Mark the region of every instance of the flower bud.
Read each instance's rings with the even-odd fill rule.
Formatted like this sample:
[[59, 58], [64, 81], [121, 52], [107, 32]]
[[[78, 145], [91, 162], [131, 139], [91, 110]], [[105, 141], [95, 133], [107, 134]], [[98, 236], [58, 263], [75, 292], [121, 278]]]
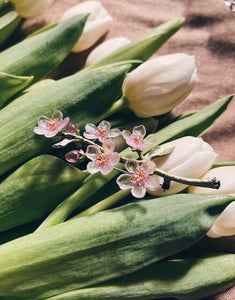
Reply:
[[[163, 145], [170, 148], [174, 147], [172, 152], [168, 155], [162, 157], [156, 158], [153, 160], [158, 168], [168, 173], [173, 175], [195, 179], [201, 176], [210, 169], [216, 158], [216, 154], [211, 146], [200, 138], [190, 136], [186, 136], [170, 142]], [[149, 191], [149, 193], [155, 196], [163, 196], [177, 193], [181, 191], [187, 187], [186, 185], [171, 181], [169, 189], [164, 191], [161, 187], [154, 190]]]
[[[202, 178], [215, 177], [220, 181], [220, 188], [217, 190], [207, 188], [195, 187], [190, 187], [188, 192], [195, 194], [199, 193], [214, 194], [228, 194], [235, 197], [235, 166], [223, 166], [225, 167], [220, 167], [212, 169], [205, 173]], [[217, 219], [207, 234], [209, 237], [214, 238], [225, 236], [235, 235], [235, 200], [229, 204]]]
[[10, 0], [14, 5], [14, 7], [17, 13], [21, 16], [25, 18], [33, 17], [38, 15], [42, 13], [45, 10], [52, 4], [54, 0]]
[[65, 12], [60, 20], [62, 22], [71, 17], [75, 15], [82, 14], [90, 14], [88, 18], [84, 28], [82, 34], [77, 43], [72, 50], [72, 52], [80, 52], [87, 49], [97, 42], [99, 38], [103, 36], [108, 30], [113, 20], [101, 3], [97, 1], [86, 1], [72, 7]]
[[161, 56], [148, 60], [126, 76], [123, 86], [123, 96], [127, 99], [130, 109], [132, 109], [137, 116], [142, 117], [147, 117], [161, 115], [170, 111], [182, 101], [184, 100], [191, 91], [195, 85], [197, 80], [196, 70], [194, 57], [183, 53]]
[[87, 58], [86, 62], [85, 67], [87, 67], [97, 62], [116, 50], [129, 43], [131, 41], [125, 37], [117, 37], [115, 38], [114, 38], [107, 40], [99, 45], [91, 51]]

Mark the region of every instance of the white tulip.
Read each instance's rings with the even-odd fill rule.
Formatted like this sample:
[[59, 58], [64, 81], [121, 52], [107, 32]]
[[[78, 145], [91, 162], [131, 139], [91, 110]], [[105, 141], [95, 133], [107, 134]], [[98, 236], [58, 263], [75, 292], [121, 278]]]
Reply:
[[164, 114], [171, 110], [186, 98], [186, 97], [192, 90], [196, 83], [197, 79], [195, 63], [194, 57], [183, 53], [160, 56], [149, 60], [145, 62], [133, 71], [127, 75], [123, 85], [123, 96], [127, 99], [129, 106], [138, 117], [147, 117]]
[[[235, 166], [223, 166], [225, 167], [220, 167], [212, 169], [205, 173], [202, 178], [215, 177], [220, 180], [221, 185], [219, 190], [197, 187], [189, 187], [189, 193], [193, 193], [195, 194], [199, 193], [216, 194], [228, 194], [235, 197]], [[235, 235], [235, 200], [229, 204], [216, 220], [212, 227], [207, 234], [210, 238], [216, 238], [224, 236], [228, 236]]]
[[107, 11], [100, 2], [96, 1], [86, 1], [72, 7], [65, 12], [60, 20], [62, 22], [71, 17], [75, 15], [82, 14], [90, 14], [88, 18], [84, 28], [81, 36], [78, 42], [71, 51], [73, 52], [80, 52], [89, 48], [98, 41], [98, 39], [102, 37], [108, 30], [113, 21], [112, 17], [111, 17]]
[[33, 17], [38, 15], [42, 13], [45, 10], [52, 4], [54, 0], [10, 0], [14, 5], [16, 12], [21, 16], [25, 18]]
[[[153, 159], [158, 168], [170, 174], [193, 179], [199, 178], [201, 176], [210, 169], [215, 160], [217, 156], [212, 147], [201, 138], [194, 137], [190, 136], [187, 136], [170, 142], [165, 144], [164, 146], [175, 147], [171, 153], [166, 156]], [[160, 186], [156, 190], [147, 191], [151, 194], [157, 196], [161, 196], [173, 194], [177, 193], [181, 191], [187, 187], [186, 185], [182, 184], [172, 181], [169, 190], [164, 191]], [[163, 184], [163, 178], [162, 181]]]
[[107, 40], [99, 45], [91, 51], [87, 58], [86, 62], [85, 67], [89, 66], [97, 62], [107, 56], [107, 55], [124, 46], [130, 42], [130, 40], [125, 37], [118, 37], [114, 38]]

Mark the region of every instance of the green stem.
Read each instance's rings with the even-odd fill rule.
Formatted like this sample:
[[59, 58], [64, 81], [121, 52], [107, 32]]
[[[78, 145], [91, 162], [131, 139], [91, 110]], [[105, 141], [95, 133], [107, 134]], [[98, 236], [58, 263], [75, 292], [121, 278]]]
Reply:
[[[57, 206], [47, 218], [43, 222], [37, 229], [36, 231], [42, 231], [48, 227], [64, 222], [75, 209], [79, 208], [80, 205], [107, 183], [120, 172], [113, 170], [112, 172], [105, 176], [99, 173], [93, 174], [87, 177], [81, 187], [74, 193]], [[120, 169], [124, 167], [123, 165], [119, 164]]]
[[122, 96], [120, 99], [115, 102], [114, 103], [111, 107], [105, 114], [103, 117], [103, 119], [105, 119], [112, 115], [113, 114], [118, 112], [128, 107], [128, 102], [126, 98], [124, 97], [126, 96]]
[[222, 167], [227, 166], [235, 166], [235, 161], [223, 161], [219, 162], [215, 162], [212, 166], [212, 168]]
[[120, 190], [117, 192], [108, 197], [92, 206], [78, 214], [72, 218], [70, 219], [75, 219], [81, 217], [94, 214], [98, 212], [102, 211], [111, 207], [115, 204], [116, 204], [123, 199], [127, 197], [130, 193], [130, 189], [126, 190]]

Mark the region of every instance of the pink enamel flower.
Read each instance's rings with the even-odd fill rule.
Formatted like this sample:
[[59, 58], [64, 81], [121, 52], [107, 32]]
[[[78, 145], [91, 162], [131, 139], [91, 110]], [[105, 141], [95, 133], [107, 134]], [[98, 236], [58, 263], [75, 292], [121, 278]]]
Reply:
[[137, 160], [133, 159], [128, 159], [125, 165], [126, 170], [130, 173], [120, 175], [117, 179], [117, 184], [119, 185], [120, 189], [126, 190], [127, 189], [131, 189], [131, 192], [133, 196], [137, 198], [141, 198], [145, 196], [147, 188], [148, 189], [153, 189], [159, 186], [159, 180], [158, 176], [154, 175], [153, 174], [156, 168], [156, 164], [152, 161], [144, 161], [140, 166]]
[[47, 116], [42, 116], [38, 121], [38, 126], [34, 128], [34, 132], [37, 134], [42, 135], [44, 135], [49, 138], [53, 137], [65, 127], [69, 122], [69, 117], [67, 117], [64, 119], [63, 120], [63, 115], [61, 111], [57, 110], [55, 110], [51, 118], [45, 117]]
[[111, 141], [109, 140], [104, 142], [102, 146], [103, 146], [104, 152], [101, 151], [98, 146], [90, 145], [88, 146], [86, 152], [86, 156], [92, 161], [88, 163], [87, 168], [88, 172], [91, 173], [95, 173], [100, 171], [103, 175], [107, 175], [108, 174], [112, 171], [114, 166], [119, 163], [120, 157], [119, 153], [115, 152], [113, 152], [115, 147], [115, 144]]
[[151, 145], [156, 141], [156, 136], [152, 134], [150, 135], [144, 140], [144, 138], [146, 134], [146, 130], [145, 126], [141, 125], [137, 126], [134, 126], [132, 134], [130, 131], [124, 130], [122, 131], [122, 135], [126, 142], [131, 148], [132, 146], [132, 150], [142, 150], [147, 148]]
[[97, 139], [101, 142], [103, 142], [108, 139], [110, 139], [116, 137], [121, 134], [120, 130], [118, 129], [111, 129], [111, 126], [109, 122], [104, 120], [100, 122], [98, 126], [95, 125], [91, 123], [86, 124], [85, 128], [84, 137], [88, 139]]

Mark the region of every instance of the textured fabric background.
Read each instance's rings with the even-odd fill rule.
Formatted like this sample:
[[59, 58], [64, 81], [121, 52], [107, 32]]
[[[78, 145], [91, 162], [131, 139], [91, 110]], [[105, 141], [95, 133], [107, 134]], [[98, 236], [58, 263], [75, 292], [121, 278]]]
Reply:
[[[173, 111], [174, 115], [190, 110], [200, 109], [217, 100], [235, 92], [234, 84], [235, 80], [235, 12], [230, 11], [228, 7], [224, 5], [224, 0], [212, 0], [208, 1], [200, 0], [195, 1], [185, 0], [99, 0], [113, 17], [114, 21], [108, 33], [99, 41], [118, 36], [124, 36], [132, 40], [146, 33], [153, 28], [164, 22], [176, 17], [185, 17], [185, 24], [171, 39], [160, 48], [156, 55], [161, 55], [180, 52], [184, 52], [195, 56], [199, 80], [193, 92]], [[227, 111], [214, 127], [203, 136], [204, 140], [210, 143], [218, 154], [217, 161], [235, 160], [235, 99], [230, 104]], [[24, 21], [14, 35], [15, 39], [19, 40], [43, 26], [57, 21], [66, 9], [83, 1], [80, 0], [55, 0], [53, 5], [42, 15]], [[235, 236], [227, 238], [217, 239], [204, 238], [192, 251], [203, 251], [207, 250], [235, 252]], [[83, 66], [86, 57], [90, 50], [77, 54], [71, 54], [60, 67], [51, 74], [55, 79], [73, 73]], [[235, 287], [223, 293], [209, 298], [207, 300], [235, 300]]]

